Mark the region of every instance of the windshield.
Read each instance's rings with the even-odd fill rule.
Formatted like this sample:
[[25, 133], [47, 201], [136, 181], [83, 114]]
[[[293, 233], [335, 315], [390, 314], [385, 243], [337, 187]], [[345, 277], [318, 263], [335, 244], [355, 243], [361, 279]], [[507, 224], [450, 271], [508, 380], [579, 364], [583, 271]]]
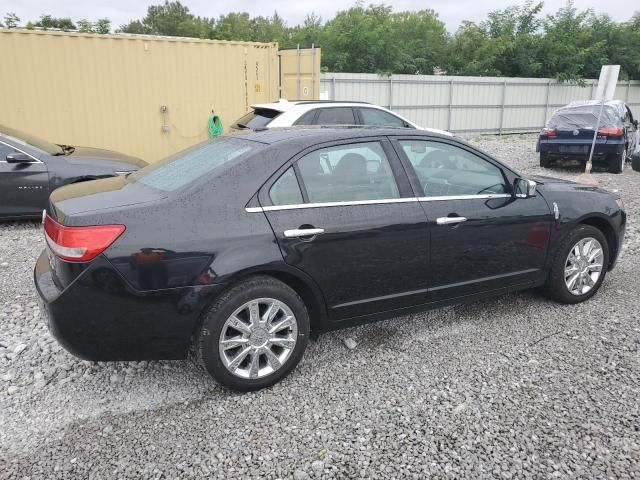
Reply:
[[259, 147], [259, 143], [228, 137], [219, 137], [215, 139], [203, 142], [130, 174], [127, 179], [132, 182], [139, 182], [148, 186], [168, 192], [176, 190], [193, 182], [217, 168], [234, 159], [246, 154]]
[[0, 133], [9, 137], [13, 140], [21, 144], [31, 146], [43, 151], [51, 155], [62, 155], [65, 153], [63, 148], [59, 145], [47, 141], [13, 128], [7, 127], [3, 125], [0, 125]]
[[257, 129], [266, 127], [271, 121], [282, 113], [282, 112], [272, 109], [258, 108], [248, 113], [235, 122], [231, 127], [233, 129]]

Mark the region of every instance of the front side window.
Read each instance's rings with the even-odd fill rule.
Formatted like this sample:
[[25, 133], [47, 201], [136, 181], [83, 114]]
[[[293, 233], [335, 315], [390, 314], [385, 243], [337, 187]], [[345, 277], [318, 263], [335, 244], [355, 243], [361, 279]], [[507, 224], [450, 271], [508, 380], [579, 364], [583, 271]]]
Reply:
[[371, 108], [361, 108], [360, 112], [362, 119], [364, 125], [375, 126], [406, 127], [405, 122], [399, 118], [383, 110]]
[[318, 116], [315, 122], [318, 125], [355, 125], [356, 123], [352, 107], [332, 107], [330, 108], [323, 108], [319, 109]]
[[289, 167], [272, 186], [269, 191], [269, 196], [273, 205], [284, 205], [301, 204], [303, 203], [303, 199], [293, 167]]
[[7, 155], [17, 152], [13, 148], [6, 145], [2, 143], [0, 143], [0, 161], [5, 161], [7, 156]]
[[361, 143], [335, 146], [317, 150], [306, 155], [298, 161], [298, 167], [309, 197], [309, 201], [313, 203], [388, 199], [399, 198], [399, 191], [388, 161], [380, 142], [366, 142]]
[[428, 197], [470, 195], [499, 194], [509, 193], [509, 189], [501, 170], [496, 166], [482, 158], [470, 152], [459, 147], [444, 143], [421, 140], [399, 140], [405, 154], [408, 158], [424, 191], [424, 195]]

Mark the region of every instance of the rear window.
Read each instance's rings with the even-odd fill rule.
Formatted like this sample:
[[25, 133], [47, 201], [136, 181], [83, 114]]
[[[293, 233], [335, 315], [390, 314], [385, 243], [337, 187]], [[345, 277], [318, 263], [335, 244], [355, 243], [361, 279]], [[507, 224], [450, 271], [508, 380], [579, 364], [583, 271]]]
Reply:
[[257, 129], [266, 127], [271, 121], [283, 112], [271, 109], [258, 108], [248, 113], [235, 122], [231, 127], [234, 129]]
[[153, 188], [169, 192], [176, 190], [189, 184], [228, 162], [245, 155], [258, 148], [260, 144], [240, 139], [225, 137], [221, 137], [197, 145], [152, 164], [129, 175], [129, 181], [138, 182]]
[[[555, 112], [547, 124], [547, 127], [562, 130], [567, 129], [571, 130], [576, 129], [594, 129], [597, 122], [601, 106], [589, 104], [588, 105], [570, 106], [562, 107]], [[621, 126], [622, 119], [616, 109], [609, 105], [605, 105], [602, 110], [599, 125], [603, 127]]]

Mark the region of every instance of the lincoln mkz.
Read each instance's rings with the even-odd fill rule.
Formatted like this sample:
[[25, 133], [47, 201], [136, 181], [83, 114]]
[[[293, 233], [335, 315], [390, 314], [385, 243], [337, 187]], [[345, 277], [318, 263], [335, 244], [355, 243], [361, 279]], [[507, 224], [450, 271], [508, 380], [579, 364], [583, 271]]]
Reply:
[[553, 300], [563, 303], [583, 302], [595, 294], [618, 258], [627, 220], [622, 199], [602, 189], [546, 177], [524, 177], [489, 155], [452, 136], [407, 129], [325, 128], [252, 131], [207, 141], [128, 175], [63, 187], [53, 192], [43, 216], [46, 247], [35, 265], [35, 281], [53, 335], [73, 355], [95, 361], [187, 358], [192, 353], [216, 381], [230, 388], [246, 391], [271, 386], [293, 370], [300, 360], [311, 334], [538, 286]]

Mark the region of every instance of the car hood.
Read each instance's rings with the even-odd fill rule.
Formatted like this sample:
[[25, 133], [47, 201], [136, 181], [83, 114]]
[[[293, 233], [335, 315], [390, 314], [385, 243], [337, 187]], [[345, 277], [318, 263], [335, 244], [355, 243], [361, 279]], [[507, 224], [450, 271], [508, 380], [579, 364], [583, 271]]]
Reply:
[[74, 163], [74, 161], [81, 161], [84, 163], [88, 160], [105, 160], [125, 163], [137, 166], [139, 168], [145, 167], [148, 163], [139, 158], [111, 150], [89, 147], [77, 146], [72, 154], [68, 155], [66, 158], [69, 163]]
[[538, 185], [537, 189], [543, 192], [594, 192], [613, 195], [611, 192], [596, 186], [578, 183], [570, 180], [538, 175], [534, 175], [527, 177], [536, 182]]

